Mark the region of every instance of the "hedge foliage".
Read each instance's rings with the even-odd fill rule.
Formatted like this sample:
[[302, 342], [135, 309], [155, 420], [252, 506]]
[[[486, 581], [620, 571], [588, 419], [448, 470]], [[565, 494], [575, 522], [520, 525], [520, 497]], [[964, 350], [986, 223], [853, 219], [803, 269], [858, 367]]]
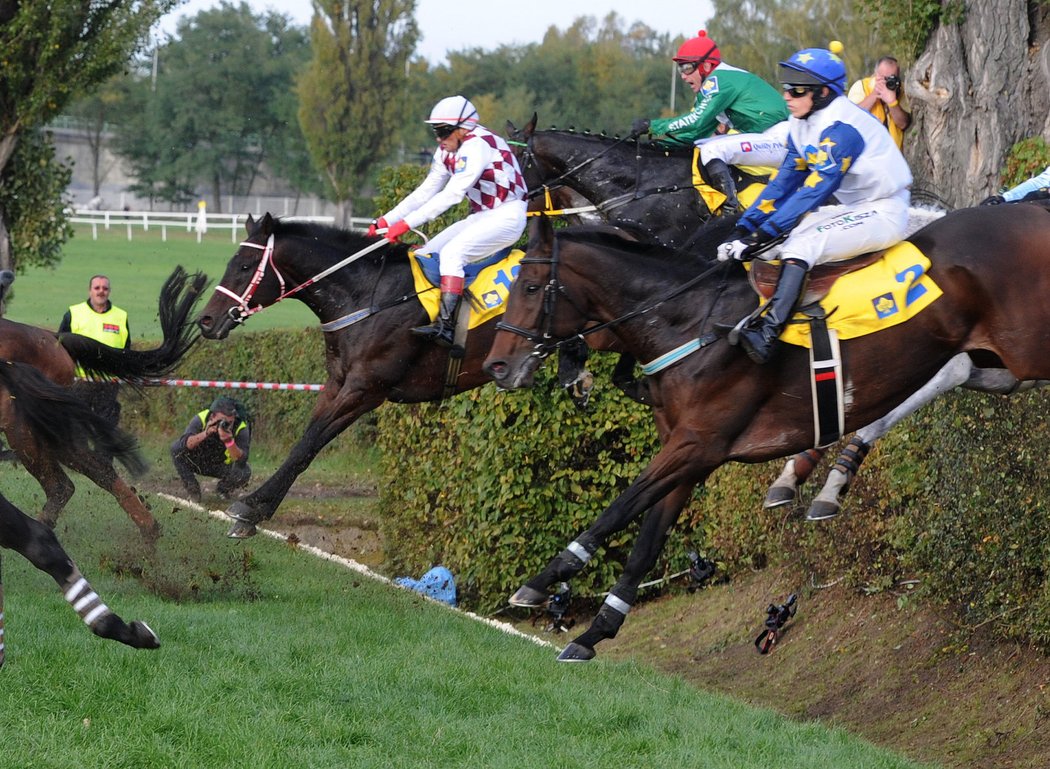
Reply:
[[[1029, 639], [1050, 649], [1050, 530], [1045, 513], [1050, 477], [1038, 439], [1045, 434], [1050, 393], [1034, 392], [1007, 398], [959, 392], [926, 408], [884, 439], [870, 454], [838, 519], [816, 525], [803, 522], [804, 504], [765, 511], [760, 507], [765, 490], [781, 468], [780, 462], [752, 466], [732, 464], [719, 469], [686, 508], [651, 578], [683, 570], [690, 548], [718, 561], [725, 575], [777, 564], [794, 567], [801, 587], [839, 579], [868, 592], [897, 589], [903, 581], [919, 580], [918, 594], [951, 608], [965, 627], [992, 624], [1004, 636]], [[397, 573], [419, 573], [438, 562], [455, 572], [464, 600], [479, 610], [491, 610], [585, 529], [643, 468], [658, 447], [648, 410], [623, 398], [609, 383], [610, 356], [594, 356], [591, 363], [599, 383], [589, 411], [579, 413], [557, 386], [553, 373], [541, 370], [533, 391], [501, 392], [489, 385], [441, 404], [383, 407], [377, 423], [382, 458], [382, 508], [389, 563]], [[635, 538], [636, 524], [602, 549], [574, 582], [577, 595], [598, 596], [612, 585]], [[806, 505], [825, 477], [829, 461], [803, 489]]]

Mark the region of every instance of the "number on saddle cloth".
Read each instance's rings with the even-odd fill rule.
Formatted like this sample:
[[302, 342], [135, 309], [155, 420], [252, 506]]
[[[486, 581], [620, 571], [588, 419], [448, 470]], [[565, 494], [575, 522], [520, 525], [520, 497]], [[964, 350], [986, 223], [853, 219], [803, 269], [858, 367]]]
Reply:
[[[423, 253], [413, 252], [412, 256], [416, 259], [424, 275], [431, 284], [436, 287], [440, 285], [440, 264], [439, 253]], [[465, 284], [468, 288], [482, 270], [508, 257], [512, 251], [512, 247], [506, 247], [480, 261], [466, 264], [464, 268], [465, 272]]]

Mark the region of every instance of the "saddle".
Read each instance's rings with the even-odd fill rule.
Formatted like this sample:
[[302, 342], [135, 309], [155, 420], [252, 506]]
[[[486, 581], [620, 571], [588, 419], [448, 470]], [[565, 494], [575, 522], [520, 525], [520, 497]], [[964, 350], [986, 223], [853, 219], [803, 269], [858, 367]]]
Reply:
[[[886, 248], [878, 251], [866, 253], [843, 261], [819, 265], [811, 270], [802, 296], [797, 305], [804, 307], [817, 302], [826, 297], [832, 286], [840, 277], [864, 268], [876, 262], [884, 256]], [[779, 263], [757, 260], [751, 261], [751, 268], [748, 273], [751, 286], [759, 296], [768, 301], [772, 297], [779, 277], [780, 269]]]

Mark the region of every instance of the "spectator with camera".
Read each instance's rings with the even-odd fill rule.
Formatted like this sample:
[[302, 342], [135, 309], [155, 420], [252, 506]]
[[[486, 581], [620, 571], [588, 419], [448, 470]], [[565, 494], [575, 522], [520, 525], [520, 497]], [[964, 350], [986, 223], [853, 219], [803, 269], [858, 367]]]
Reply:
[[214, 400], [208, 409], [201, 411], [193, 417], [183, 434], [171, 446], [172, 461], [190, 499], [198, 503], [201, 498], [201, 487], [196, 476], [200, 475], [219, 479], [215, 492], [228, 499], [236, 490], [246, 486], [251, 476], [251, 469], [248, 463], [251, 435], [244, 405], [228, 397], [219, 397]]
[[912, 117], [905, 107], [906, 102], [899, 64], [896, 58], [889, 56], [884, 56], [877, 61], [873, 75], [857, 81], [852, 85], [848, 93], [848, 98], [862, 108], [874, 115], [887, 129], [899, 149], [903, 148], [903, 139], [904, 133], [910, 125]]

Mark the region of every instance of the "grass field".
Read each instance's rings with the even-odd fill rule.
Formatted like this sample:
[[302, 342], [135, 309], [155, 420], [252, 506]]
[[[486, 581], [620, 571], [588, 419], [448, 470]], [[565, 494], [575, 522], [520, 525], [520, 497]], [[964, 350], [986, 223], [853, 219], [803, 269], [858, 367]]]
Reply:
[[[6, 315], [8, 319], [55, 330], [68, 307], [87, 298], [89, 280], [95, 274], [106, 274], [111, 280], [113, 302], [128, 312], [133, 342], [158, 339], [161, 335], [157, 317], [157, 300], [163, 282], [178, 264], [192, 272], [200, 269], [210, 277], [210, 285], [201, 306], [207, 301], [236, 249], [228, 232], [209, 234], [198, 244], [195, 234], [169, 228], [166, 242], [161, 240], [161, 231], [136, 228], [130, 242], [124, 229], [99, 230], [99, 240], [93, 240], [90, 228], [80, 227], [64, 248], [62, 262], [54, 269], [31, 268], [16, 278]], [[287, 301], [253, 316], [246, 326], [250, 331], [277, 328], [301, 328], [317, 324], [315, 316], [299, 301]]]
[[[128, 619], [145, 618], [162, 638], [161, 650], [137, 651], [92, 636], [62, 599], [53, 583], [19, 557], [5, 552], [7, 666], [0, 672], [0, 734], [4, 734], [3, 765], [15, 767], [342, 767], [662, 767], [902, 769], [919, 765], [876, 749], [838, 730], [802, 723], [705, 693], [643, 665], [602, 660], [582, 666], [556, 664], [555, 651], [478, 623], [448, 609], [262, 537], [238, 544], [221, 537], [226, 525], [154, 497], [152, 504], [166, 531], [154, 559], [144, 557], [131, 526], [107, 496], [82, 485], [57, 530], [79, 564], [112, 608]], [[0, 467], [0, 483], [13, 500], [31, 510], [40, 502], [40, 492], [16, 466]]]

